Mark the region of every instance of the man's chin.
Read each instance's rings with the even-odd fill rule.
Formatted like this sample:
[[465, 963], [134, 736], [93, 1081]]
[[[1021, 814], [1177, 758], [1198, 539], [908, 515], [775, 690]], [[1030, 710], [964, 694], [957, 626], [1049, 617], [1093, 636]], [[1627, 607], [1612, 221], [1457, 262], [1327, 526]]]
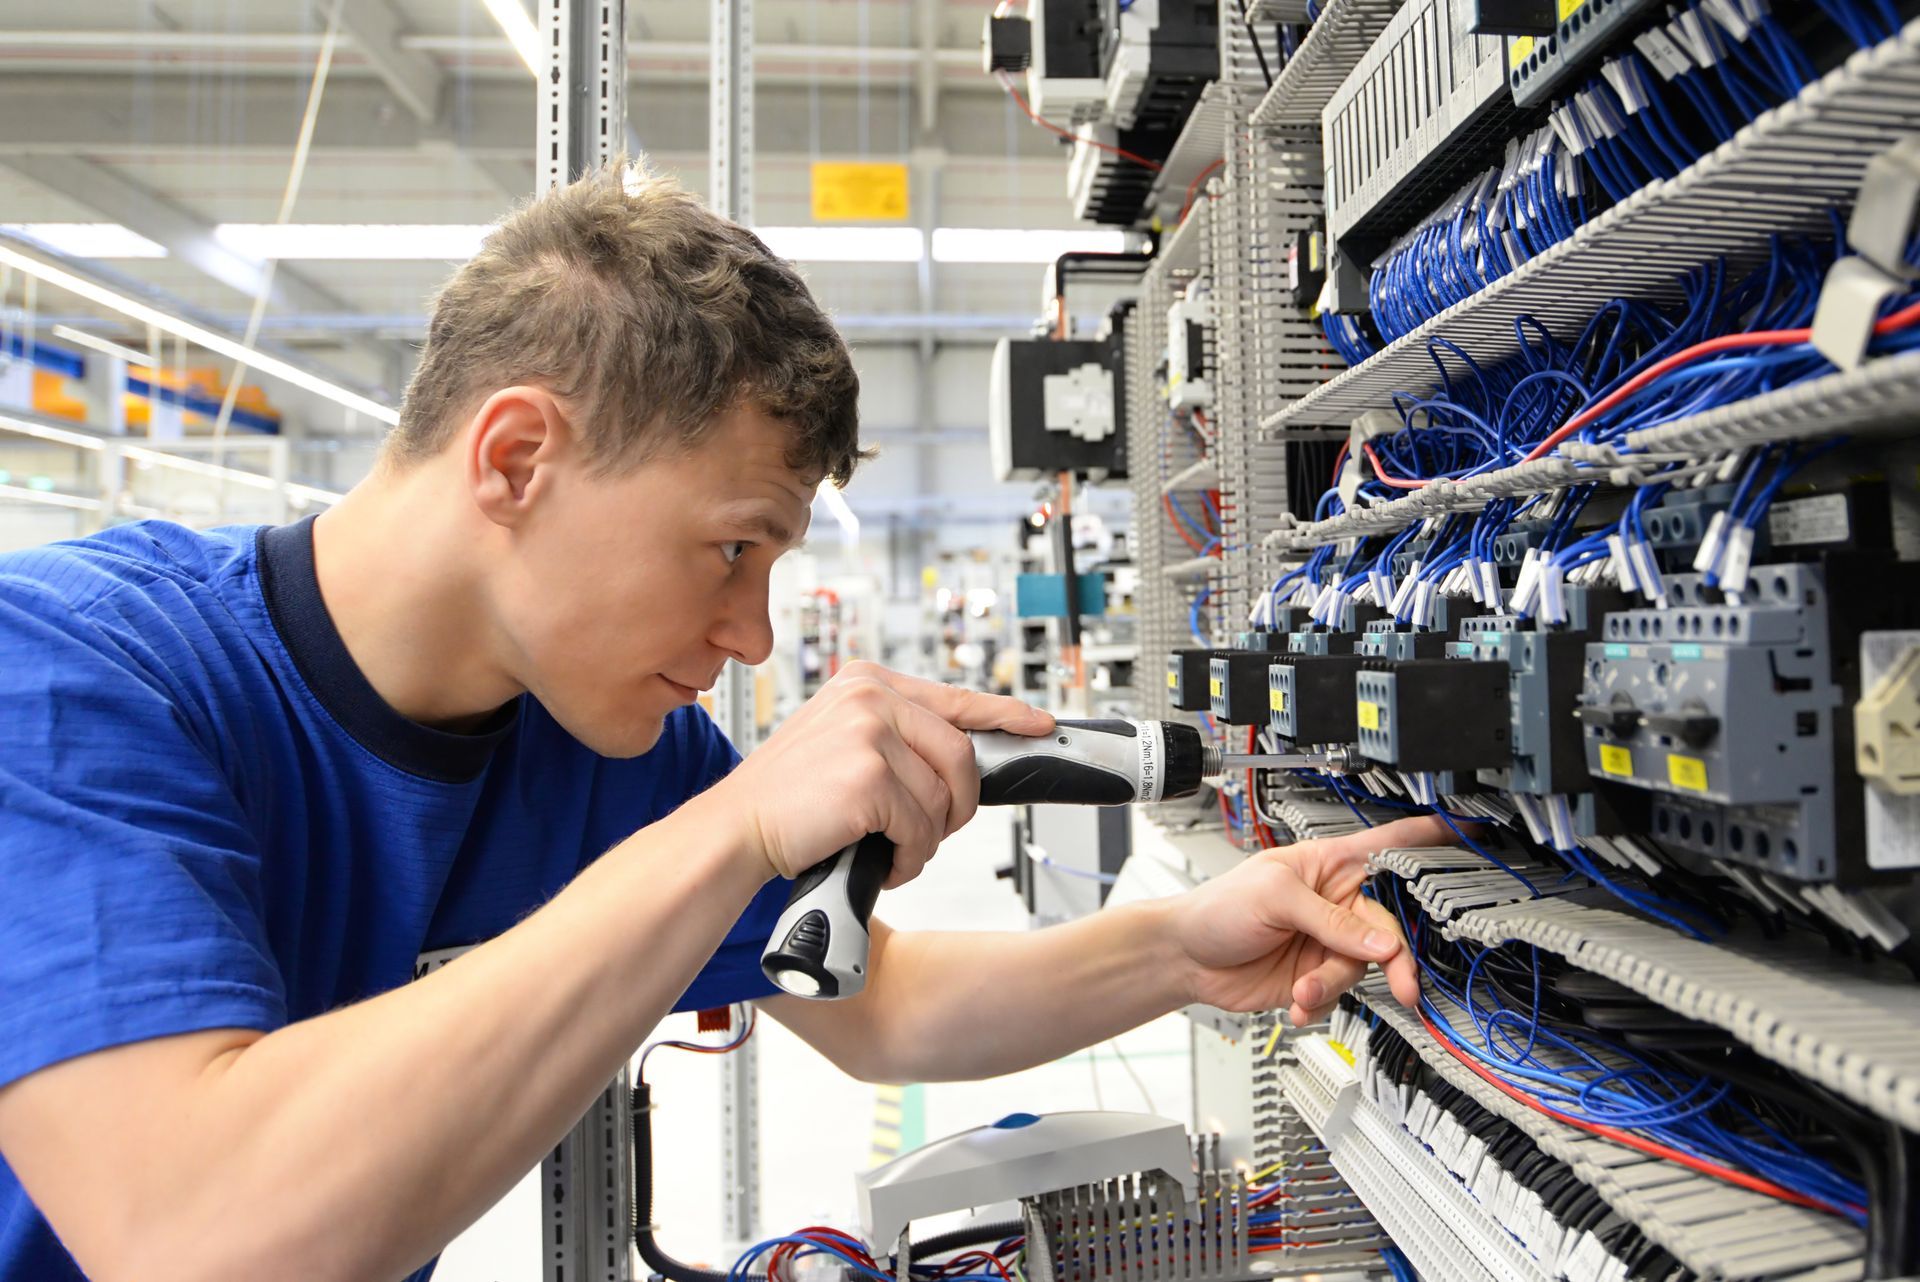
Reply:
[[664, 719], [657, 716], [644, 716], [615, 726], [598, 726], [569, 729], [579, 741], [599, 756], [612, 759], [630, 759], [647, 753], [657, 745], [663, 733]]

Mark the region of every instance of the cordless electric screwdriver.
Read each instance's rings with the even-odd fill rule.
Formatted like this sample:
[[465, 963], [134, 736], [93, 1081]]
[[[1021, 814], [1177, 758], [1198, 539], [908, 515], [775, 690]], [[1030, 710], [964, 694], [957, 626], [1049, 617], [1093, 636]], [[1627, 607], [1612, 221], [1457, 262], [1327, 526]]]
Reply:
[[[1198, 793], [1203, 781], [1229, 768], [1329, 764], [1322, 755], [1226, 755], [1204, 742], [1196, 727], [1171, 721], [1058, 720], [1051, 735], [1030, 737], [1003, 732], [974, 732], [971, 736], [980, 775], [980, 805], [1073, 804], [1108, 806], [1179, 799]], [[868, 919], [892, 866], [893, 844], [881, 834], [870, 834], [799, 876], [762, 959], [763, 972], [782, 990], [801, 997], [828, 999], [851, 997], [864, 987], [869, 949]]]

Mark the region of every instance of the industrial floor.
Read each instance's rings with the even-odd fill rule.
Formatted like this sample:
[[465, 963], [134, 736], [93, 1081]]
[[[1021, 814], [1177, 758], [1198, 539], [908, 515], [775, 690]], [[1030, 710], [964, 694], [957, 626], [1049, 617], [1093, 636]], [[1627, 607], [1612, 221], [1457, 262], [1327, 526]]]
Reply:
[[[771, 1020], [762, 1020], [755, 1035], [760, 1079], [760, 1238], [819, 1223], [854, 1228], [853, 1174], [907, 1147], [1019, 1111], [1040, 1112], [1097, 1107], [1146, 1111], [1189, 1122], [1188, 1023], [1176, 1014], [1134, 1031], [1110, 1044], [1017, 1074], [979, 1082], [879, 1088], [851, 1080]], [[664, 1246], [682, 1259], [727, 1267], [732, 1258], [721, 1236], [718, 1059], [661, 1051], [648, 1067], [655, 1098], [656, 1221]], [[994, 869], [1007, 861], [1011, 815], [1005, 810], [982, 810], [973, 823], [950, 838], [921, 879], [883, 897], [878, 914], [900, 929], [1023, 930], [1026, 918], [1008, 882], [995, 880]], [[537, 1187], [531, 1174], [443, 1255], [438, 1282], [537, 1282], [541, 1277]], [[661, 1029], [662, 1035], [682, 1036], [692, 1030], [691, 1016], [677, 1016]], [[1147, 835], [1137, 823], [1136, 842]]]

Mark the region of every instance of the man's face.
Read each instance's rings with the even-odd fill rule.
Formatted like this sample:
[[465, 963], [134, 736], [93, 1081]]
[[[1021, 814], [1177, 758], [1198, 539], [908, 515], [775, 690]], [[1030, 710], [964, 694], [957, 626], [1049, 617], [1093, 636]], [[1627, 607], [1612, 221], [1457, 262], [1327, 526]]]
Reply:
[[516, 540], [516, 556], [496, 601], [517, 654], [517, 678], [570, 733], [601, 755], [629, 758], [656, 744], [666, 716], [714, 684], [728, 658], [757, 665], [772, 652], [767, 590], [773, 560], [799, 542], [806, 528], [816, 479], [801, 475], [785, 462], [790, 437], [783, 426], [754, 409], [740, 408], [724, 416], [696, 449], [660, 455], [627, 474], [596, 478], [577, 468], [564, 468]]

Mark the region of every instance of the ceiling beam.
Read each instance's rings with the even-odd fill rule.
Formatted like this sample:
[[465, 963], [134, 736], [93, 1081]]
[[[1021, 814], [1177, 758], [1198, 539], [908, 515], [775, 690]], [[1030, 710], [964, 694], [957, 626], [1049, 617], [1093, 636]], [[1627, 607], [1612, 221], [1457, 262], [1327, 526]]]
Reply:
[[[65, 73], [192, 74], [212, 70], [266, 77], [300, 77], [308, 73], [323, 36], [316, 32], [180, 31], [119, 29], [33, 30], [0, 30], [0, 67], [28, 73], [56, 65]], [[353, 24], [362, 6], [386, 12], [368, 17], [363, 27], [346, 26], [336, 44], [336, 72], [371, 71], [394, 84], [394, 65], [402, 78], [418, 80], [422, 66], [440, 77], [521, 79], [528, 72], [508, 41], [497, 35], [440, 35], [401, 33], [387, 0], [349, 0], [343, 23]], [[940, 45], [930, 48], [777, 42], [755, 46], [755, 67], [758, 80], [886, 81], [918, 76], [926, 66], [949, 87], [982, 94], [998, 93], [998, 87], [982, 73], [975, 49]], [[631, 41], [629, 47], [629, 73], [653, 79], [685, 77], [704, 82], [708, 76], [709, 47], [703, 40]]]
[[[188, 79], [157, 78], [136, 84], [138, 77], [77, 77], [44, 71], [0, 76], [0, 156], [30, 153], [208, 156], [205, 90]], [[400, 107], [389, 88], [374, 79], [347, 80], [329, 85], [312, 144], [315, 156], [345, 153], [387, 156], [453, 142], [467, 155], [521, 160], [533, 150], [534, 86], [530, 76], [513, 81], [480, 81], [445, 96], [440, 119], [425, 124]], [[880, 141], [900, 137], [904, 118], [910, 136], [918, 103], [914, 84], [857, 86], [842, 84], [818, 89], [761, 85], [756, 95], [756, 155], [819, 156], [821, 144], [866, 136]], [[929, 149], [957, 160], [1059, 159], [1058, 145], [1039, 128], [1006, 126], [1007, 105], [996, 98], [942, 92]], [[705, 155], [708, 125], [705, 95], [688, 93], [685, 86], [642, 80], [629, 85], [629, 112], [648, 151]], [[284, 141], [249, 122], [299, 120], [305, 87], [292, 79], [243, 78], [222, 94], [223, 108], [237, 123], [222, 155], [250, 149], [284, 155]], [[128, 102], [139, 100], [143, 116], [137, 127], [128, 119]]]
[[386, 0], [340, 0], [345, 5], [340, 17], [341, 30], [350, 37], [357, 52], [408, 110], [422, 123], [435, 120], [447, 77], [439, 63], [424, 53], [405, 47], [400, 20]]

